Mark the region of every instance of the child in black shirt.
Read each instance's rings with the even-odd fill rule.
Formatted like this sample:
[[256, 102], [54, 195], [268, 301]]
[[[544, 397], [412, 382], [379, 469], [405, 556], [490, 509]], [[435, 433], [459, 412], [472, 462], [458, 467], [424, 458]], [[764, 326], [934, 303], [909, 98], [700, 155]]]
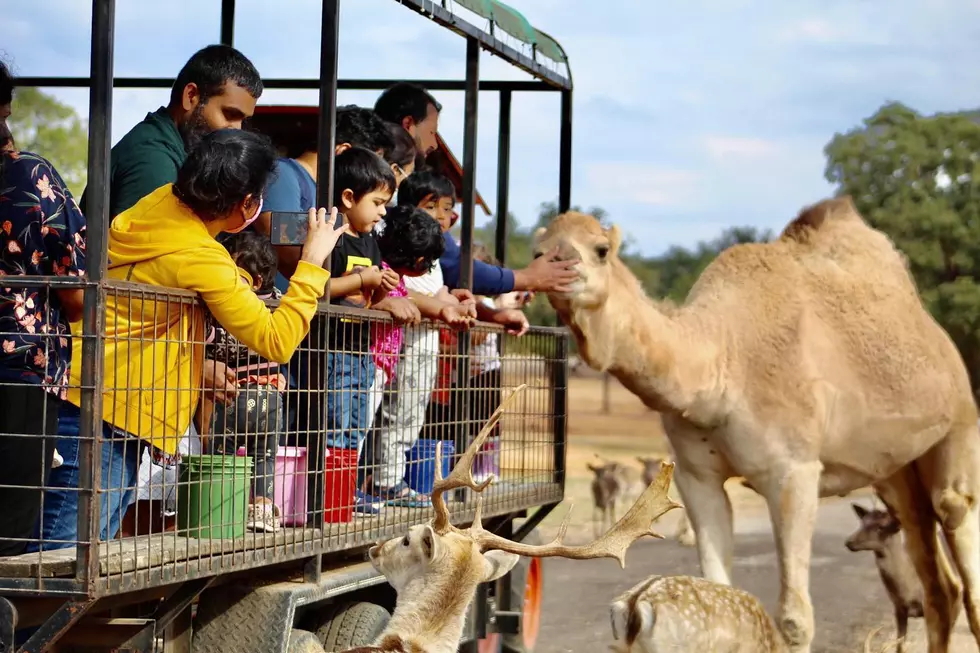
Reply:
[[[353, 147], [336, 156], [335, 173], [335, 204], [344, 222], [350, 224], [351, 232], [342, 237], [330, 258], [330, 300], [332, 304], [365, 309], [370, 308], [385, 298], [388, 292], [396, 287], [400, 277], [391, 270], [381, 270], [381, 253], [372, 230], [386, 214], [385, 206], [392, 198], [396, 185], [392, 170], [379, 155], [364, 148]], [[370, 348], [371, 329], [369, 323], [353, 316], [335, 317], [331, 321], [328, 357], [326, 447], [356, 450], [364, 439], [369, 421], [370, 391], [375, 374], [373, 357]]]

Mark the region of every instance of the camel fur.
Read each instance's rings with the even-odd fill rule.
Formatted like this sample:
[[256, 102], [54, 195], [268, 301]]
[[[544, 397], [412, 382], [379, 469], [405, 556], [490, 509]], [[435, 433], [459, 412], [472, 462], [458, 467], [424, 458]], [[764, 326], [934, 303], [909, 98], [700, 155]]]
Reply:
[[871, 484], [902, 524], [911, 557], [923, 584], [930, 653], [946, 653], [960, 606], [960, 585], [943, 556], [936, 525], [944, 532], [962, 581], [965, 608], [974, 637], [980, 644], [980, 514], [978, 510], [980, 447], [976, 409], [965, 365], [950, 338], [923, 307], [905, 260], [886, 235], [868, 226], [848, 197], [826, 200], [804, 210], [774, 242], [734, 245], [720, 254], [702, 273], [682, 305], [650, 300], [618, 255], [621, 239], [618, 227], [604, 228], [594, 216], [566, 212], [535, 233], [535, 255], [558, 248], [558, 258], [578, 260], [579, 278], [568, 293], [551, 293], [548, 299], [574, 335], [583, 359], [593, 368], [610, 372], [661, 416], [676, 460], [676, 480], [695, 532], [702, 575], [713, 581], [730, 585], [733, 550], [732, 511], [723, 483], [739, 475], [767, 500], [777, 546], [781, 585], [777, 623], [792, 652], [810, 651], [814, 625], [809, 586], [811, 543], [819, 497], [844, 494]]

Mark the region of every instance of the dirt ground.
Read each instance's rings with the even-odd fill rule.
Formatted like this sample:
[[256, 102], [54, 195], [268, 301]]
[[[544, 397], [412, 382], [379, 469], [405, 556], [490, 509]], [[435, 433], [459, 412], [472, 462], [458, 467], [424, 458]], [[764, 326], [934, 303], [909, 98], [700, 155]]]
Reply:
[[[627, 555], [627, 566], [622, 571], [613, 560], [583, 561], [545, 559], [545, 587], [542, 626], [537, 653], [564, 653], [607, 650], [612, 638], [607, 607], [617, 595], [651, 575], [700, 574], [695, 549], [683, 547], [671, 539], [680, 509], [665, 516], [661, 532], [669, 537], [664, 541], [647, 540], [637, 543]], [[891, 607], [870, 553], [851, 553], [843, 545], [858, 523], [849, 505], [852, 500], [869, 505], [870, 493], [864, 490], [845, 498], [823, 499], [814, 536], [810, 586], [817, 621], [813, 653], [863, 651], [865, 639], [875, 628], [884, 627], [874, 640], [876, 652], [895, 634]], [[599, 376], [575, 377], [569, 387], [569, 443], [565, 504], [575, 504], [566, 541], [579, 544], [591, 538], [592, 499], [589, 487], [592, 475], [585, 465], [597, 454], [638, 467], [634, 457], [667, 452], [659, 417], [613, 380], [610, 390], [610, 414], [602, 412], [603, 382]], [[734, 481], [727, 486], [735, 510], [736, 534], [735, 584], [756, 594], [771, 612], [776, 609], [779, 588], [776, 556], [766, 507], [759, 496]], [[922, 619], [910, 621], [909, 653], [926, 650]], [[977, 651], [962, 617], [958, 624], [952, 651]], [[563, 504], [539, 527], [544, 537], [552, 537], [569, 506]]]

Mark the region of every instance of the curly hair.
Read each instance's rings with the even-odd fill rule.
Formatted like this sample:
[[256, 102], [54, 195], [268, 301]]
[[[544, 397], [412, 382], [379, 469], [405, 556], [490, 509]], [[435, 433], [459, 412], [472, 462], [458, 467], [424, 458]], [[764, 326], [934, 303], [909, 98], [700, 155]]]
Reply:
[[431, 269], [438, 261], [444, 252], [445, 246], [444, 238], [439, 223], [423, 210], [413, 206], [401, 205], [389, 208], [384, 219], [384, 228], [377, 237], [377, 242], [382, 254], [382, 259], [394, 270], [410, 270], [425, 272]]

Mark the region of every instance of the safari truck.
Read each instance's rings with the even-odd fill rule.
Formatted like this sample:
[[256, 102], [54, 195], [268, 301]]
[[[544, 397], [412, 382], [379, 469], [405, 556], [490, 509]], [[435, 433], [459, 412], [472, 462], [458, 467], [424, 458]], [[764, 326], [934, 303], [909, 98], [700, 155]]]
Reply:
[[[47, 292], [57, 288], [83, 288], [85, 311], [76, 339], [82, 337], [81, 398], [78, 540], [63, 546], [0, 559], [0, 651], [130, 651], [180, 653], [338, 651], [369, 643], [385, 626], [396, 601], [394, 591], [367, 561], [367, 548], [432, 518], [432, 509], [385, 506], [375, 515], [354, 512], [355, 462], [323, 446], [323, 431], [300, 434], [288, 419], [276, 462], [276, 500], [283, 526], [273, 533], [247, 529], [245, 515], [250, 485], [249, 451], [239, 449], [238, 456], [208, 456], [190, 446], [180, 461], [156, 465], [149, 457], [150, 495], [161, 497], [161, 514], [135, 517], [136, 529], [100, 542], [100, 496], [113, 490], [100, 477], [98, 462], [106, 442], [101, 423], [106, 304], [111, 301], [135, 310], [165, 310], [178, 317], [201, 310], [200, 298], [188, 292], [107, 278], [108, 189], [112, 99], [115, 88], [171, 88], [173, 79], [113, 77], [115, 0], [92, 0], [90, 76], [86, 77], [20, 77], [18, 86], [89, 88], [89, 121], [86, 278], [17, 277], [17, 285]], [[554, 132], [560, 142], [558, 199], [561, 211], [570, 208], [572, 79], [567, 58], [557, 41], [529, 24], [518, 11], [496, 0], [392, 0], [390, 10], [428, 20], [459, 35], [465, 43], [466, 77], [462, 80], [337, 79], [340, 0], [322, 0], [319, 79], [263, 79], [266, 89], [318, 89], [319, 104], [300, 111], [316, 124], [321, 153], [333, 151], [338, 89], [383, 90], [396, 81], [413, 81], [433, 92], [463, 92], [466, 98], [461, 165], [444, 144], [431, 161], [456, 180], [461, 201], [461, 287], [471, 287], [474, 220], [479, 203], [475, 184], [479, 91], [493, 91], [500, 98], [495, 253], [504, 260], [509, 180], [511, 101], [514, 93], [556, 92], [562, 98]], [[483, 524], [486, 529], [517, 542], [535, 537], [535, 528], [564, 497], [569, 340], [565, 329], [535, 327], [518, 339], [494, 325], [478, 323], [468, 333], [497, 334], [502, 392], [526, 384], [521, 396], [502, 418], [492, 455], [497, 481], [483, 493]], [[540, 561], [526, 559], [507, 576], [481, 587], [471, 607], [460, 651], [534, 651], [545, 584]], [[298, 355], [317, 370], [325, 366], [331, 325], [340, 319], [368, 324], [385, 324], [387, 313], [342, 309], [323, 302]], [[435, 472], [430, 438], [425, 434], [409, 457], [406, 479], [423, 491]], [[527, 79], [516, 81], [480, 80], [481, 49], [527, 73]], [[458, 370], [452, 392], [465, 398], [472, 342], [460, 332], [456, 350], [444, 356]], [[463, 526], [473, 521], [476, 503], [471, 491], [458, 491], [448, 503], [453, 525]], [[274, 133], [290, 111], [260, 105], [255, 128], [288, 139], [288, 129]], [[333, 192], [329, 156], [319, 158], [318, 206], [330, 206]], [[236, 0], [221, 0], [220, 43], [233, 45]], [[465, 448], [467, 429], [442, 443], [447, 465]], [[287, 413], [301, 403], [303, 388], [284, 391]], [[456, 423], [467, 424], [466, 400], [460, 402]], [[167, 35], [147, 33], [147, 46]], [[191, 443], [193, 432], [172, 435]]]

